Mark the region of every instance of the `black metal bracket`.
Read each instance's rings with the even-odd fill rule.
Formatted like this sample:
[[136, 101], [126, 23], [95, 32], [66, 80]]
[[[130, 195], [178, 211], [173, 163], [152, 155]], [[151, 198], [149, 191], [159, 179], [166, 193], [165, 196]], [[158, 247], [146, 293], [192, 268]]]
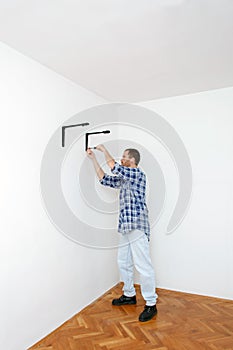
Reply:
[[[98, 134], [104, 133], [105, 134], [110, 133], [110, 130], [104, 130], [106, 131], [94, 132], [86, 133], [85, 136], [85, 151], [87, 151], [88, 147], [88, 141], [89, 135]], [[97, 147], [90, 147], [94, 149]]]
[[63, 126], [62, 129], [62, 147], [65, 147], [65, 129], [73, 127], [82, 126], [86, 126], [90, 124], [87, 122], [84, 123], [71, 125]]

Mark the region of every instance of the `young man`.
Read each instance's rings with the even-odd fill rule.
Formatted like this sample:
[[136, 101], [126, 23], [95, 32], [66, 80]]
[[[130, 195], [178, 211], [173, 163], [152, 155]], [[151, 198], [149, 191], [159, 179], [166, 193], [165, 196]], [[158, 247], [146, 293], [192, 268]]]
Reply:
[[144, 310], [139, 316], [139, 321], [147, 321], [153, 318], [157, 313], [156, 303], [157, 297], [155, 289], [155, 278], [150, 256], [149, 248], [150, 228], [148, 216], [148, 211], [145, 198], [146, 188], [146, 176], [138, 166], [140, 159], [140, 153], [135, 149], [126, 149], [123, 154], [121, 165], [115, 161], [103, 145], [99, 145], [95, 148], [104, 153], [106, 161], [112, 172], [115, 176], [107, 175], [100, 166], [93, 151], [89, 148], [87, 151], [88, 156], [92, 159], [94, 167], [101, 184], [105, 186], [109, 186], [113, 188], [120, 189], [120, 208], [118, 230], [121, 234], [118, 251], [118, 264], [121, 277], [124, 283], [123, 290], [124, 294], [119, 298], [112, 301], [112, 305], [117, 305], [136, 304], [136, 294], [133, 281], [134, 265], [140, 275], [140, 282], [142, 295], [146, 303]]

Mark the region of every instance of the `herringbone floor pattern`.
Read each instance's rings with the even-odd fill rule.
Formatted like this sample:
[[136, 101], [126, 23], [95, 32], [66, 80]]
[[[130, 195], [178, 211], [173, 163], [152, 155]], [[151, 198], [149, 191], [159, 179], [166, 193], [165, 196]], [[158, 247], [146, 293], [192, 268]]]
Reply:
[[95, 302], [87, 307], [69, 320], [45, 338], [29, 349], [32, 350], [109, 350], [146, 350], [150, 349], [165, 350], [233, 350], [233, 301], [224, 300], [220, 299], [158, 289], [157, 290], [159, 297], [157, 305], [158, 313], [156, 317], [150, 321], [143, 323], [138, 321], [138, 316], [144, 307], [144, 301], [141, 296], [138, 285], [136, 285], [138, 305], [116, 307], [111, 305], [111, 300], [121, 295], [122, 284], [118, 284]]

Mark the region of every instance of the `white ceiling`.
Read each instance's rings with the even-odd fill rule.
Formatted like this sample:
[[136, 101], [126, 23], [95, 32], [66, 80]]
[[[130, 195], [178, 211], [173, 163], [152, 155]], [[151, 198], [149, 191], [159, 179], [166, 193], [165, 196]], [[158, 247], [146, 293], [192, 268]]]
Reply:
[[233, 0], [40, 0], [36, 1], [28, 0], [0, 0], [0, 40], [24, 54], [34, 59], [82, 86], [111, 101], [124, 102], [135, 102], [226, 87], [233, 86]]

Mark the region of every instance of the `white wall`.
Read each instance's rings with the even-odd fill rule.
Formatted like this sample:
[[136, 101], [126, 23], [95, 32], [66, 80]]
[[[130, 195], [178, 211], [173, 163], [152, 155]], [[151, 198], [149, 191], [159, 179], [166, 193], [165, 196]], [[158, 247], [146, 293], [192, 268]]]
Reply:
[[40, 193], [40, 168], [42, 156], [49, 139], [54, 132], [64, 121], [78, 112], [94, 105], [105, 103], [103, 99], [74, 84], [36, 62], [1, 44], [0, 49], [0, 96], [1, 134], [0, 138], [1, 160], [0, 204], [1, 220], [0, 252], [1, 266], [0, 308], [1, 312], [0, 325], [1, 332], [0, 348], [6, 350], [24, 350], [56, 328], [85, 306], [102, 294], [118, 281], [115, 254], [115, 250], [101, 250], [84, 248], [66, 238], [52, 225], [43, 208]]
[[[169, 235], [164, 234], [171, 213], [174, 200], [172, 192], [168, 190], [166, 208], [157, 225], [153, 228], [151, 246], [152, 257], [156, 272], [158, 286], [163, 288], [225, 298], [233, 299], [233, 215], [233, 163], [232, 159], [233, 149], [233, 88], [227, 88], [218, 90], [183, 96], [146, 102], [138, 104], [152, 110], [164, 117], [177, 131], [184, 143], [192, 163], [193, 175], [193, 194], [190, 207], [186, 217], [176, 231]], [[165, 174], [168, 187], [174, 186], [174, 179], [170, 174]], [[161, 155], [155, 153], [154, 156], [159, 159]], [[146, 146], [146, 138], [143, 145]]]
[[[66, 119], [78, 112], [92, 106], [106, 102], [101, 98], [76, 85], [53, 72], [2, 44], [0, 48], [1, 61], [0, 66], [0, 95], [1, 135], [0, 139], [1, 155], [1, 239], [0, 245], [1, 261], [1, 324], [0, 347], [6, 350], [22, 350], [36, 342], [107, 290], [118, 281], [115, 250], [102, 250], [85, 248], [74, 243], [66, 238], [55, 229], [44, 211], [40, 196], [39, 179], [41, 161], [46, 144], [53, 133]], [[174, 203], [177, 183], [172, 167], [169, 171], [165, 170], [165, 177], [168, 191], [165, 211], [157, 224], [152, 230], [151, 251], [159, 287], [233, 299], [233, 234], [233, 221], [231, 213], [233, 208], [233, 165], [232, 161], [233, 135], [233, 87], [214, 91], [147, 102], [138, 104], [153, 110], [162, 116], [176, 129], [183, 141], [191, 159], [194, 177], [192, 202], [185, 219], [175, 232], [170, 235], [164, 233]], [[165, 155], [161, 150], [157, 157], [162, 166], [169, 164]], [[143, 146], [147, 148], [147, 139], [143, 137]], [[121, 132], [123, 138], [129, 134], [125, 133]]]

